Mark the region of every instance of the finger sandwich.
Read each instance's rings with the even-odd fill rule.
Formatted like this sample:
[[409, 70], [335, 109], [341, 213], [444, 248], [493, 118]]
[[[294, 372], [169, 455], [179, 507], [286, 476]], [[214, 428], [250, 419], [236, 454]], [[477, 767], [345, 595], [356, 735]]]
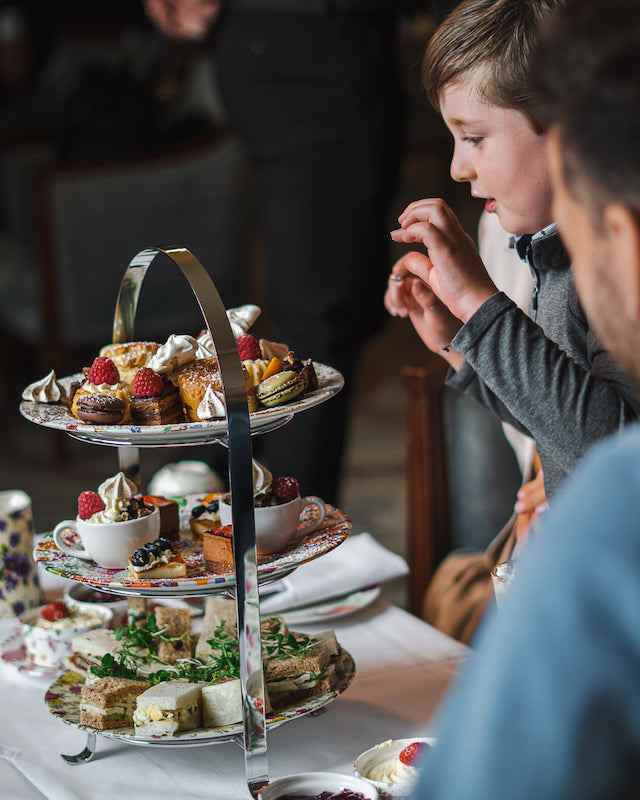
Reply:
[[100, 679], [91, 684], [85, 684], [81, 691], [80, 724], [99, 730], [105, 730], [126, 727], [130, 727], [133, 723], [133, 714], [136, 703], [136, 698], [150, 687], [148, 682], [121, 678], [108, 677]]
[[207, 684], [202, 687], [202, 706], [204, 727], [217, 727], [242, 722], [242, 703], [240, 679], [232, 679], [213, 684]]
[[71, 648], [72, 652], [67, 660], [67, 666], [74, 670], [86, 675], [89, 680], [92, 675], [90, 671], [92, 666], [98, 666], [101, 662], [102, 657], [107, 654], [114, 655], [120, 647], [120, 643], [116, 640], [114, 632], [108, 629], [100, 628], [76, 636], [72, 639]]
[[139, 695], [133, 717], [135, 732], [137, 736], [169, 736], [184, 731], [193, 730], [201, 726], [201, 685], [176, 680], [158, 684]]

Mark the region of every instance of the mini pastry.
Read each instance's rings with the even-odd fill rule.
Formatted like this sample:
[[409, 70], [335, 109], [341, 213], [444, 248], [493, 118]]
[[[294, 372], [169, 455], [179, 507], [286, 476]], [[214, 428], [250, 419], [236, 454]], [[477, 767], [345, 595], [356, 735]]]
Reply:
[[217, 359], [213, 358], [198, 359], [179, 368], [172, 375], [173, 382], [177, 384], [181, 399], [188, 421], [198, 421], [198, 408], [203, 399], [207, 389], [210, 385], [214, 390], [222, 391], [222, 386]]
[[256, 393], [258, 401], [263, 405], [267, 407], [274, 407], [289, 402], [299, 396], [304, 392], [305, 386], [304, 380], [301, 375], [291, 370], [286, 370], [272, 376], [259, 384], [256, 388]]
[[233, 552], [232, 527], [229, 525], [224, 527], [205, 531], [202, 536], [203, 556], [207, 566], [214, 574], [227, 574], [233, 572]]
[[191, 513], [190, 526], [194, 536], [199, 537], [205, 532], [217, 529], [220, 525], [219, 506], [219, 498], [223, 495], [220, 493], [206, 495], [201, 504], [194, 506]]
[[191, 336], [184, 334], [177, 335], [173, 334], [168, 337], [165, 344], [161, 346], [147, 364], [148, 367], [161, 374], [169, 375], [182, 366], [189, 364], [197, 358], [197, 352], [199, 347], [197, 341]]
[[286, 357], [283, 364], [283, 369], [289, 369], [300, 374], [305, 382], [305, 392], [317, 390], [319, 385], [312, 359], [308, 359], [303, 361], [296, 358], [293, 352], [289, 352]]
[[82, 393], [73, 403], [76, 417], [86, 423], [102, 425], [117, 425], [124, 421], [126, 406], [124, 401], [116, 396], [101, 394], [92, 395]]
[[188, 609], [180, 609], [157, 605], [155, 613], [157, 627], [163, 631], [166, 636], [171, 637], [171, 641], [160, 640], [158, 644], [158, 659], [166, 664], [175, 664], [178, 660], [191, 657], [191, 616]]
[[260, 339], [259, 344], [262, 358], [268, 361], [275, 357], [281, 360], [284, 360], [289, 352], [289, 347], [287, 344]]
[[167, 539], [159, 538], [153, 542], [146, 544], [132, 553], [128, 563], [128, 570], [130, 577], [139, 580], [162, 578], [178, 578], [185, 577], [187, 573], [185, 561], [179, 554], [173, 552], [171, 544]]
[[132, 726], [137, 697], [149, 688], [149, 682], [123, 678], [107, 677], [82, 687], [81, 693], [80, 716], [80, 724], [98, 730], [108, 730]]
[[141, 425], [159, 425], [179, 423], [184, 421], [184, 415], [178, 391], [169, 381], [165, 381], [161, 375], [148, 367], [143, 367], [136, 372], [131, 388], [132, 395], [131, 404], [131, 414], [133, 421]]
[[242, 365], [251, 382], [251, 385], [255, 387], [262, 381], [264, 374], [269, 362], [263, 359], [249, 359], [242, 361]]
[[71, 406], [71, 412], [74, 416], [87, 422], [96, 420], [87, 418], [87, 414], [92, 414], [96, 411], [104, 413], [106, 410], [113, 419], [117, 408], [116, 404], [84, 404], [84, 418], [79, 414], [80, 402], [83, 398], [96, 397], [108, 397], [120, 400], [123, 406], [121, 419], [116, 422], [106, 422], [99, 420], [103, 424], [118, 424], [130, 420], [129, 394], [127, 386], [121, 382], [118, 370], [110, 359], [105, 357], [97, 357], [87, 372], [87, 379], [75, 393]]
[[127, 343], [110, 344], [101, 348], [99, 355], [111, 359], [120, 373], [120, 380], [130, 386], [137, 371], [141, 368], [146, 366], [161, 345], [155, 342], [125, 342]]
[[143, 496], [144, 505], [158, 508], [160, 513], [160, 527], [159, 538], [165, 538], [172, 543], [179, 540], [179, 532], [180, 528], [179, 517], [179, 509], [176, 501], [162, 496], [150, 496]]

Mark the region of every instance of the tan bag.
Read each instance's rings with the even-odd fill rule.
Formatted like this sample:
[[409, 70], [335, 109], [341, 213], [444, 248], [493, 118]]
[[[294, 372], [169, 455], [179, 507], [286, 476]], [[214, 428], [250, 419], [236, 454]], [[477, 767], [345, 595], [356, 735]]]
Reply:
[[496, 564], [508, 559], [515, 546], [516, 538], [515, 514], [490, 544], [485, 551], [477, 553], [467, 552], [453, 553], [445, 559], [435, 573], [426, 591], [423, 608], [423, 616], [426, 621], [437, 629], [462, 642], [469, 643], [479, 624], [488, 605], [493, 602], [493, 589], [491, 573]]

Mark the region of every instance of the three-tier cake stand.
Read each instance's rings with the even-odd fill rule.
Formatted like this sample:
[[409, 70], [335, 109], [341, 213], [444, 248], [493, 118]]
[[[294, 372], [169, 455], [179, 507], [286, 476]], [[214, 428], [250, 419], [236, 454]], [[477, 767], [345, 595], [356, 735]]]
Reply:
[[[243, 733], [217, 737], [213, 740], [186, 739], [179, 742], [125, 739], [132, 744], [163, 747], [198, 746], [233, 740], [243, 745], [247, 786], [254, 799], [269, 780], [265, 691], [262, 661], [257, 559], [253, 504], [252, 435], [277, 429], [291, 420], [294, 412], [284, 406], [259, 415], [252, 422], [248, 411], [242, 367], [226, 311], [213, 280], [195, 256], [185, 248], [151, 248], [139, 252], [131, 261], [122, 279], [116, 305], [113, 329], [113, 343], [133, 341], [136, 313], [143, 281], [151, 263], [163, 263], [165, 267], [180, 269], [192, 289], [214, 343], [222, 382], [227, 415], [223, 423], [201, 425], [170, 426], [174, 430], [155, 434], [142, 428], [122, 426], [114, 432], [83, 426], [48, 425], [65, 429], [68, 434], [85, 442], [118, 447], [119, 469], [141, 486], [140, 447], [163, 447], [214, 444], [226, 446], [229, 452], [229, 482], [232, 498], [233, 547], [235, 568], [234, 585], [209, 583], [199, 589], [171, 590], [171, 597], [199, 596], [226, 593], [235, 596], [237, 611], [243, 715]], [[75, 755], [62, 755], [69, 764], [82, 764], [92, 760], [96, 749], [96, 733], [89, 732], [84, 750]], [[307, 408], [331, 397], [342, 388], [343, 380], [339, 373], [332, 371], [332, 379], [322, 392], [303, 406]], [[128, 595], [159, 595], [158, 591], [129, 587], [109, 587], [108, 591]], [[22, 404], [21, 411], [29, 420], [45, 424], [33, 412], [31, 404]], [[270, 576], [261, 576], [260, 583], [267, 582]]]

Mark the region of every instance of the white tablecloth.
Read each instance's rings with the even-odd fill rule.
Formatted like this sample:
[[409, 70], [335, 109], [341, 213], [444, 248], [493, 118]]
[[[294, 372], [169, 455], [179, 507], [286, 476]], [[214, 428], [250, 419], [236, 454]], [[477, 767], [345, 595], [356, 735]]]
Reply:
[[[357, 674], [350, 688], [319, 717], [299, 719], [273, 732], [269, 737], [270, 777], [305, 771], [333, 771], [351, 774], [353, 760], [361, 751], [385, 739], [409, 737], [429, 729], [429, 721], [449, 681], [467, 649], [402, 610], [379, 602], [367, 611], [335, 623], [338, 639], [356, 660]], [[0, 666], [0, 797], [15, 800], [190, 800], [227, 800], [249, 796], [243, 780], [243, 752], [234, 744], [170, 751], [129, 746], [98, 737], [98, 752], [93, 762], [80, 766], [68, 766], [59, 756], [60, 752], [75, 753], [83, 749], [86, 736], [57, 720], [47, 712], [42, 697], [47, 683], [20, 676], [10, 666]], [[319, 631], [322, 627], [304, 626], [304, 631]]]

